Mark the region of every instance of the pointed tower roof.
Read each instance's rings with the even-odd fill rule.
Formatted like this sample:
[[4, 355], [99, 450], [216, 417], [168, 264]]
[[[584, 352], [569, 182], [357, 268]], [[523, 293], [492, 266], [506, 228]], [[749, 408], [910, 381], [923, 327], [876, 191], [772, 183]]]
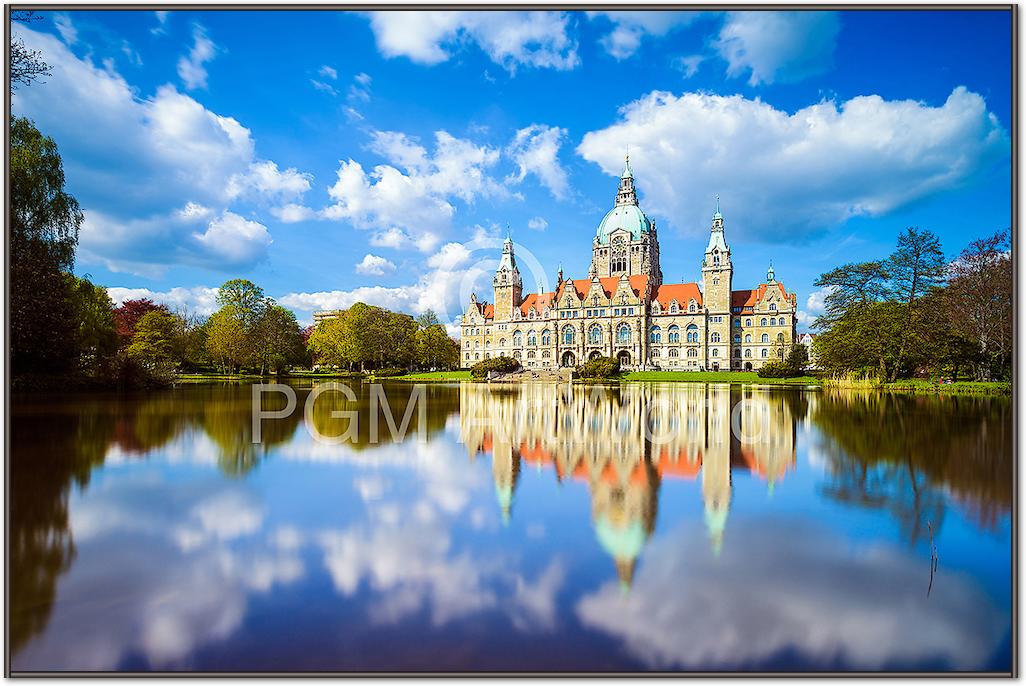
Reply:
[[719, 197], [717, 194], [716, 209], [713, 215], [710, 238], [706, 253], [712, 252], [715, 248], [722, 252], [726, 252], [730, 250], [725, 241], [724, 234], [724, 225], [723, 216], [720, 211]]
[[621, 179], [629, 178], [633, 178], [633, 174], [632, 170], [630, 166], [629, 157], [629, 152], [625, 157], [625, 165], [622, 173], [621, 174]]
[[771, 261], [767, 273], [767, 284], [771, 284], [775, 283], [775, 274]]

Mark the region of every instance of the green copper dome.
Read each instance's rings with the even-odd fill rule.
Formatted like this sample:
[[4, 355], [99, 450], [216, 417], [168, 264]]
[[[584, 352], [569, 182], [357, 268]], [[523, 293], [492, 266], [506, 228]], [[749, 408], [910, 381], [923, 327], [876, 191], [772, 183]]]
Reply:
[[605, 215], [596, 232], [596, 237], [599, 242], [604, 244], [608, 243], [610, 234], [620, 229], [624, 229], [630, 232], [632, 240], [637, 240], [641, 238], [643, 233], [648, 233], [651, 228], [651, 222], [640, 208], [633, 204], [616, 205]]

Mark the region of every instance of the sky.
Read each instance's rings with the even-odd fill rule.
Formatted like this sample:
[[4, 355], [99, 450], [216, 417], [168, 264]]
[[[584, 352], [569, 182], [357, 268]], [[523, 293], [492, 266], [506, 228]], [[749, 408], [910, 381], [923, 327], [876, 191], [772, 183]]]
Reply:
[[52, 65], [52, 77], [16, 91], [11, 107], [56, 140], [64, 161], [67, 187], [85, 211], [75, 271], [108, 288], [114, 301], [146, 296], [205, 316], [215, 310], [216, 287], [231, 278], [249, 278], [308, 324], [314, 311], [366, 302], [416, 314], [432, 309], [452, 328], [472, 293], [490, 301], [491, 279], [506, 232], [514, 241], [526, 292], [553, 287], [559, 264], [573, 278], [586, 278], [595, 229], [613, 202], [625, 154], [629, 152], [642, 208], [657, 224], [665, 283], [696, 281], [718, 195], [734, 264], [734, 289], [752, 288], [762, 281], [771, 262], [778, 280], [798, 294], [801, 331], [823, 310], [816, 277], [841, 263], [886, 257], [907, 225], [932, 230], [952, 258], [971, 241], [1011, 226], [1011, 20], [1009, 11], [675, 12], [344, 12], [322, 11], [48, 11], [12, 30]]

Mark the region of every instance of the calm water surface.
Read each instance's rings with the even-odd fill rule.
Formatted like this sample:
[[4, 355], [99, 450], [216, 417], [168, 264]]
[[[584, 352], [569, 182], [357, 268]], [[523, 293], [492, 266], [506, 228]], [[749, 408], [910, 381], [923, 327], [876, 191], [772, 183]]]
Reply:
[[[1008, 399], [925, 397], [683, 384], [596, 389], [543, 386], [430, 385], [405, 437], [393, 442], [382, 414], [370, 407], [370, 386], [354, 383], [357, 402], [326, 392], [304, 413], [311, 386], [296, 386], [300, 409], [288, 418], [261, 422], [261, 444], [253, 444], [249, 386], [192, 385], [136, 396], [15, 397], [9, 487], [10, 638], [14, 670], [632, 670], [1011, 669], [1011, 597], [1012, 411]], [[398, 424], [414, 386], [394, 384], [385, 388]], [[323, 440], [353, 428], [353, 442]], [[379, 420], [381, 442], [372, 441], [371, 420]], [[285, 399], [273, 395], [264, 406], [278, 410]]]

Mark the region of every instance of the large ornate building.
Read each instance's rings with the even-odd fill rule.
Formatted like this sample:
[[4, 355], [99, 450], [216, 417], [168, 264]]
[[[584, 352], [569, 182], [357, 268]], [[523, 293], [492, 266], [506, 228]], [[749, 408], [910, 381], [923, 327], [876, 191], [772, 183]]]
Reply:
[[566, 279], [560, 267], [554, 291], [525, 294], [511, 239], [507, 237], [493, 282], [493, 303], [479, 301], [473, 293], [461, 325], [461, 354], [464, 366], [497, 356], [515, 357], [526, 368], [572, 367], [599, 356], [617, 357], [624, 369], [724, 370], [755, 370], [771, 359], [784, 357], [796, 338], [796, 296], [776, 280], [771, 266], [765, 282], [750, 290], [733, 290], [731, 251], [724, 234], [724, 220], [718, 206], [713, 215], [709, 242], [701, 263], [702, 283], [663, 284], [656, 226], [640, 208], [628, 158], [619, 183], [615, 204], [599, 224], [592, 246], [592, 258], [588, 279]]

